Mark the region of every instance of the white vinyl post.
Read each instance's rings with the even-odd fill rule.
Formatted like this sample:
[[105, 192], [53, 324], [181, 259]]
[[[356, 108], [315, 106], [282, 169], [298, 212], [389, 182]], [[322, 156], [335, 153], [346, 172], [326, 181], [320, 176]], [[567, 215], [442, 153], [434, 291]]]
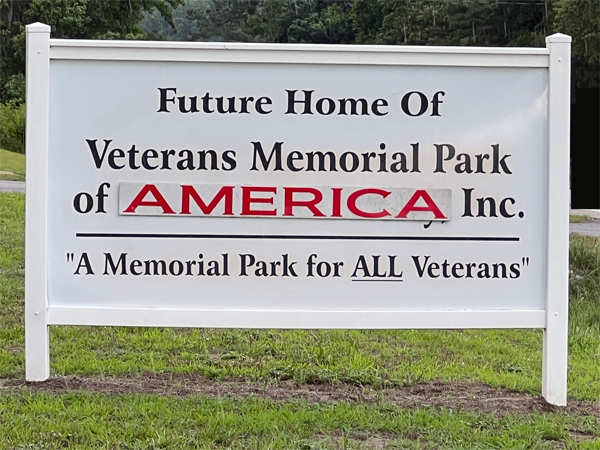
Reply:
[[555, 34], [546, 38], [547, 47], [549, 51], [548, 128], [548, 197], [546, 311], [547, 317], [543, 340], [542, 395], [549, 403], [560, 406], [565, 406], [567, 402], [568, 336], [568, 310], [569, 254], [569, 151], [570, 125], [570, 67], [571, 37], [563, 34]]
[[26, 381], [41, 381], [47, 379], [50, 373], [49, 352], [49, 337], [47, 315], [47, 265], [46, 242], [47, 203], [46, 199], [47, 187], [47, 160], [49, 124], [49, 66], [50, 26], [38, 22], [26, 26], [26, 192], [25, 243], [25, 359]]

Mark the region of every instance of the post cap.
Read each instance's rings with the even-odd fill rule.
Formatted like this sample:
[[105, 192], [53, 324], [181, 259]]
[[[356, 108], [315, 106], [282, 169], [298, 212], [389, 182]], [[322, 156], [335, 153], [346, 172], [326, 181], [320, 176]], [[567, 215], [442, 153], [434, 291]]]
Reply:
[[26, 32], [29, 33], [50, 33], [52, 28], [48, 25], [38, 22], [32, 24], [26, 25]]
[[547, 42], [545, 43], [569, 43], [573, 42], [571, 36], [560, 33], [557, 33], [546, 37], [545, 41]]

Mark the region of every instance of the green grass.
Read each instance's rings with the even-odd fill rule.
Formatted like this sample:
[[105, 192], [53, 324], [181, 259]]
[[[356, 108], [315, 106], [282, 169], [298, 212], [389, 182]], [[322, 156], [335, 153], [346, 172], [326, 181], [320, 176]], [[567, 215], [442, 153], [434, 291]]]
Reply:
[[[107, 395], [82, 393], [60, 394], [23, 393], [13, 391], [0, 394], [0, 448], [58, 448], [63, 441], [80, 448], [197, 448], [357, 448], [368, 445], [357, 436], [379, 436], [392, 448], [600, 448], [600, 433], [597, 420], [563, 412], [534, 415], [508, 415], [503, 420], [466, 412], [429, 409], [408, 410], [389, 406], [360, 404], [317, 405], [249, 399], [168, 398], [152, 395]], [[299, 383], [342, 383], [390, 388], [430, 380], [481, 381], [495, 387], [505, 387], [540, 396], [542, 333], [538, 330], [448, 330], [442, 331], [382, 330], [246, 330], [73, 327], [51, 327], [51, 375], [136, 376], [146, 373], [195, 373], [209, 378], [256, 380], [266, 382], [289, 380]], [[600, 397], [600, 239], [571, 235], [570, 335], [569, 340], [569, 398], [596, 402]], [[23, 289], [23, 235], [24, 195], [0, 192], [0, 378], [24, 378]], [[596, 440], [574, 440], [568, 431], [581, 429]]]
[[6, 180], [23, 181], [25, 180], [25, 155], [20, 153], [12, 152], [4, 149], [0, 149], [0, 171], [10, 172], [13, 174], [0, 174], [0, 179]]
[[584, 215], [570, 215], [570, 223], [579, 223], [586, 222], [590, 220], [590, 216]]
[[343, 402], [333, 405], [270, 401], [258, 398], [236, 399], [211, 399], [201, 396], [178, 398], [134, 394], [111, 396], [83, 393], [74, 393], [60, 396], [44, 394], [16, 394], [0, 396], [0, 448], [34, 449], [85, 448], [110, 449], [187, 449], [192, 448], [215, 449], [347, 449], [370, 448], [409, 449], [543, 449], [564, 448], [597, 449], [600, 443], [594, 436], [600, 436], [600, 426], [594, 418], [569, 415], [561, 412], [529, 415], [510, 414], [503, 417], [422, 407], [414, 410], [399, 409], [384, 402], [368, 405]]

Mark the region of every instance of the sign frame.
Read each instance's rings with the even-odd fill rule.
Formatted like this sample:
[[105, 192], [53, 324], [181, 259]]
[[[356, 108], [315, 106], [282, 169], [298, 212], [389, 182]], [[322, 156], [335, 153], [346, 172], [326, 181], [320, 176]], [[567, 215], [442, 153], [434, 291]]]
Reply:
[[[26, 145], [27, 181], [25, 243], [25, 365], [27, 381], [43, 381], [50, 376], [49, 325], [183, 327], [274, 328], [274, 317], [278, 328], [431, 329], [490, 328], [516, 328], [543, 329], [542, 395], [550, 404], [567, 405], [569, 234], [569, 181], [570, 49], [571, 37], [557, 33], [546, 38], [546, 48], [506, 48], [311, 45], [68, 40], [50, 39], [50, 26], [39, 23], [27, 25], [26, 86], [27, 116]], [[310, 64], [484, 67], [531, 67], [548, 69], [548, 128], [546, 310], [503, 310], [351, 311], [245, 311], [191, 310], [160, 308], [97, 308], [54, 306], [48, 304], [47, 218], [50, 74], [50, 60], [160, 61]]]

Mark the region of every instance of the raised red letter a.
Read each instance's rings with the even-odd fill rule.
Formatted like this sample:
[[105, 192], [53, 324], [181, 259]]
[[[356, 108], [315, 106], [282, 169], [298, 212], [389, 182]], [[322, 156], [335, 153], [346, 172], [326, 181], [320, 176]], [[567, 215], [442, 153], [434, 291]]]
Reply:
[[[408, 213], [415, 211], [428, 211], [433, 213], [436, 219], [444, 219], [446, 218], [435, 203], [426, 190], [416, 190], [414, 194], [396, 217], [397, 218], [407, 218]], [[414, 205], [418, 202], [417, 201], [422, 198], [428, 206], [419, 207]]]
[[[151, 184], [146, 184], [137, 195], [129, 206], [125, 209], [124, 213], [135, 213], [137, 207], [142, 206], [157, 206], [162, 208], [164, 214], [175, 214], [175, 213], [164, 198], [155, 185]], [[145, 201], [144, 199], [148, 193], [151, 193], [154, 198], [154, 201]]]

